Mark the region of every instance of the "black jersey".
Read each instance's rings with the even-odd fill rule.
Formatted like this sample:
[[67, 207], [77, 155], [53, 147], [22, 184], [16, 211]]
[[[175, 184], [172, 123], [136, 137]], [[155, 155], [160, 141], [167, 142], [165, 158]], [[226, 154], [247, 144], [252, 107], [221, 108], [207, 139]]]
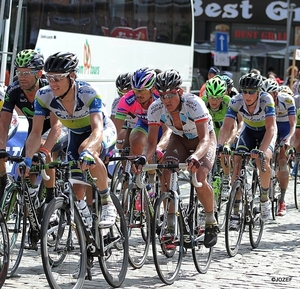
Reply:
[[[12, 113], [16, 105], [19, 109], [20, 109], [28, 121], [28, 134], [31, 132], [34, 113], [34, 101], [30, 102], [27, 98], [24, 92], [21, 88], [18, 80], [16, 80], [8, 86], [6, 91], [4, 104], [3, 105], [2, 111], [6, 111]], [[51, 127], [50, 122], [50, 114], [45, 117], [44, 125], [42, 133], [46, 132]], [[43, 79], [39, 79], [39, 88], [46, 86], [48, 84], [47, 80]]]

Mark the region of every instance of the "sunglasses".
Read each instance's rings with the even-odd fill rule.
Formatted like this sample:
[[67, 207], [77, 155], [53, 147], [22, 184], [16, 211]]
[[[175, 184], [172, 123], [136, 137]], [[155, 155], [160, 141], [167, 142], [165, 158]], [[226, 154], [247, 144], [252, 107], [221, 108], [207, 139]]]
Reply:
[[62, 74], [47, 74], [45, 75], [47, 80], [50, 82], [59, 82], [61, 81], [69, 75], [69, 73], [64, 73]]
[[170, 91], [166, 93], [160, 93], [160, 99], [164, 99], [163, 100], [172, 98], [177, 95], [178, 91], [179, 90], [172, 90], [174, 91]]
[[257, 90], [249, 90], [243, 89], [240, 91], [244, 94], [254, 94], [259, 91]]
[[147, 94], [148, 93], [150, 89], [137, 89], [133, 88], [132, 90], [133, 90], [135, 94], [138, 93], [143, 94]]
[[26, 71], [22, 72], [20, 71], [16, 71], [16, 76], [19, 77], [28, 77], [32, 75], [36, 75], [38, 72], [38, 70], [34, 70], [30, 71]]
[[223, 96], [214, 96], [210, 95], [206, 97], [208, 97], [208, 99], [212, 99], [221, 100], [223, 99]]

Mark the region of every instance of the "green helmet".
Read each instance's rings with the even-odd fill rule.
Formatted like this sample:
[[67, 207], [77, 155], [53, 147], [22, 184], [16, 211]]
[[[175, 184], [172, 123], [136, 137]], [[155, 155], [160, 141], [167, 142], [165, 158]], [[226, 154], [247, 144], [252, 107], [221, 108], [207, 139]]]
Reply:
[[206, 81], [206, 87], [205, 85], [206, 95], [209, 96], [224, 96], [224, 93], [225, 95], [227, 89], [227, 85], [226, 82], [219, 77], [214, 77]]
[[44, 59], [43, 55], [34, 50], [30, 49], [26, 49], [21, 51], [16, 55], [16, 58], [14, 62], [14, 66], [17, 68], [28, 68], [41, 70], [44, 66]]

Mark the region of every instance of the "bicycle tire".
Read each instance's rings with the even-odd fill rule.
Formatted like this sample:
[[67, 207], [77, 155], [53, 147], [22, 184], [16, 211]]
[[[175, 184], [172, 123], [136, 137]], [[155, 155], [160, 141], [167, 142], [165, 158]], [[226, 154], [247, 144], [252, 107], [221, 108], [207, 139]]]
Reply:
[[[87, 252], [85, 239], [83, 229], [81, 225], [80, 218], [78, 211], [74, 208], [74, 223], [71, 223], [70, 208], [64, 197], [58, 197], [49, 203], [44, 214], [41, 231], [42, 238], [41, 241], [41, 252], [43, 267], [49, 286], [53, 289], [59, 289], [72, 288], [77, 289], [82, 288], [85, 279], [87, 260]], [[60, 215], [56, 228], [49, 226], [51, 216], [56, 209], [59, 216]], [[56, 240], [55, 246], [49, 246], [49, 242], [48, 238], [51, 232], [56, 229], [57, 230], [56, 235], [59, 236]], [[79, 265], [80, 270], [77, 279], [72, 278], [72, 274]], [[63, 262], [56, 262], [56, 267], [49, 259], [55, 260], [56, 256]], [[65, 257], [61, 257], [62, 253]]]
[[110, 188], [110, 191], [116, 195], [119, 199], [121, 202], [122, 196], [122, 186], [124, 177], [123, 174], [123, 168], [122, 161], [118, 161], [114, 169], [112, 176]]
[[135, 269], [140, 269], [145, 263], [147, 258], [150, 245], [151, 228], [149, 207], [146, 198], [147, 192], [145, 188], [139, 191], [143, 198], [143, 203], [142, 201], [143, 210], [139, 211], [135, 209], [135, 192], [130, 192], [126, 189], [123, 196], [124, 198], [123, 204], [125, 209], [125, 204], [129, 204], [129, 210], [124, 212], [127, 225], [128, 235], [128, 242], [129, 264]]
[[183, 227], [182, 218], [181, 214], [175, 214], [174, 218], [177, 218], [177, 236], [174, 235], [174, 232], [168, 232], [167, 220], [167, 216], [169, 208], [171, 203], [174, 204], [174, 197], [171, 192], [167, 192], [162, 194], [155, 204], [155, 210], [154, 216], [151, 235], [152, 240], [152, 244], [153, 256], [156, 269], [157, 272], [161, 281], [168, 285], [173, 284], [179, 272], [181, 265], [184, 251], [183, 247], [184, 243], [183, 236]]
[[194, 263], [196, 268], [199, 273], [204, 274], [206, 273], [211, 263], [212, 257], [213, 248], [207, 248], [204, 246], [205, 226], [205, 221], [206, 215], [203, 207], [197, 197], [195, 197], [195, 208], [193, 218], [193, 228], [194, 240], [194, 244], [192, 248], [192, 254]]
[[298, 158], [296, 162], [296, 167], [294, 179], [294, 200], [296, 209], [300, 210], [300, 177], [299, 172], [300, 174], [300, 167], [299, 169], [300, 163]]
[[117, 212], [117, 216], [115, 224], [111, 228], [105, 229], [99, 229], [100, 236], [102, 235], [106, 246], [105, 247], [104, 256], [100, 256], [98, 258], [102, 273], [105, 279], [109, 285], [115, 288], [120, 287], [124, 281], [126, 276], [128, 265], [128, 234], [125, 220], [123, 211], [120, 203], [117, 197], [113, 194], [110, 195], [114, 204]]
[[0, 289], [4, 285], [7, 275], [9, 267], [9, 247], [10, 249], [9, 240], [9, 235], [7, 225], [1, 210], [0, 212], [0, 252], [1, 250], [0, 259]]
[[[9, 185], [5, 189], [4, 196], [2, 200], [1, 207], [2, 212], [8, 229], [10, 244], [9, 255], [9, 266], [7, 274], [8, 277], [12, 277], [14, 275], [18, 268], [22, 258], [24, 249], [26, 234], [27, 217], [26, 216], [26, 207], [24, 203], [24, 196], [20, 195], [18, 185], [15, 184], [12, 176], [8, 175], [9, 181]], [[23, 211], [20, 209], [23, 208]]]
[[249, 237], [252, 248], [257, 248], [261, 240], [263, 232], [264, 227], [264, 223], [261, 219], [260, 214], [260, 202], [261, 188], [256, 170], [255, 170], [253, 174], [252, 187], [252, 199], [249, 205], [250, 205], [251, 219], [249, 225]]
[[[234, 257], [237, 253], [239, 249], [244, 229], [245, 221], [244, 193], [243, 192], [240, 180], [237, 180], [234, 184], [232, 188], [226, 210], [225, 234], [225, 242], [227, 254], [231, 257]], [[241, 199], [239, 203], [239, 207], [238, 208], [234, 206], [238, 193], [241, 195]], [[233, 222], [236, 222], [236, 227], [233, 226]]]

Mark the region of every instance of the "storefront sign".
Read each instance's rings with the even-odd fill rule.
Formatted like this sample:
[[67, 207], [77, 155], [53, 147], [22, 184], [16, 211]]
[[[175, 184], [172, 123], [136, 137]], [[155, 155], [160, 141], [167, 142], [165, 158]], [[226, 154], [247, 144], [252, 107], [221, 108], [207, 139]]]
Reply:
[[[279, 1], [263, 0], [259, 1], [251, 0], [238, 1], [234, 0], [194, 0], [194, 14], [195, 18], [200, 17], [202, 21], [209, 21], [232, 22], [234, 19], [234, 22], [265, 24], [280, 25], [286, 25], [288, 12], [287, 1]], [[292, 22], [300, 22], [300, 1], [292, 1], [296, 6], [293, 10]]]

